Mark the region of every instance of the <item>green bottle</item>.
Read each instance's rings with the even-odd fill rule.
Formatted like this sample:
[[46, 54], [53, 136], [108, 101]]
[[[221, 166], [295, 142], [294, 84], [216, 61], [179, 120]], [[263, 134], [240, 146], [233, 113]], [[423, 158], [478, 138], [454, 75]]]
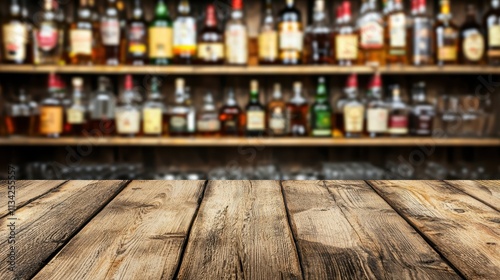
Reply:
[[164, 1], [165, 0], [158, 0], [155, 10], [154, 18], [150, 23], [148, 32], [149, 34], [148, 40], [149, 44], [149, 54], [150, 64], [155, 65], [167, 65], [171, 64], [173, 56], [173, 42], [172, 21], [169, 14], [168, 8]]
[[315, 102], [311, 108], [311, 133], [313, 137], [332, 137], [332, 110], [328, 100], [328, 97], [326, 85], [324, 77], [320, 77], [318, 81], [317, 94], [316, 92]]

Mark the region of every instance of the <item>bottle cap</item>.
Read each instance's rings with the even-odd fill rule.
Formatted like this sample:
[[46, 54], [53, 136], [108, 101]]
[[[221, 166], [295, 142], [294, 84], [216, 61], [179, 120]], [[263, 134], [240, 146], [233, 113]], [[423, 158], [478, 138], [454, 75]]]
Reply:
[[82, 87], [83, 85], [83, 78], [79, 77], [75, 77], [72, 79], [72, 83], [73, 87], [78, 88]]
[[252, 80], [251, 83], [251, 91], [258, 91], [259, 85], [257, 80]]
[[325, 77], [319, 77], [318, 80], [319, 85], [320, 84], [324, 84], [325, 82]]
[[274, 91], [276, 92], [280, 92], [281, 90], [281, 85], [279, 83], [275, 83], [274, 86]]
[[51, 73], [49, 74], [48, 87], [51, 88], [58, 87], [58, 78], [56, 74], [55, 73]]
[[179, 89], [184, 88], [185, 84], [185, 80], [181, 78], [177, 78], [179, 79], [176, 79], [176, 88]]
[[354, 74], [351, 74], [348, 78], [346, 87], [349, 88], [357, 88], [358, 84], [357, 78], [357, 74], [353, 73]]
[[243, 8], [243, 1], [241, 0], [233, 0], [232, 4], [232, 8], [235, 10], [242, 10]]
[[125, 90], [132, 90], [133, 88], [133, 80], [131, 75], [126, 75], [125, 80]]
[[210, 26], [214, 26], [217, 25], [217, 19], [215, 6], [212, 4], [208, 4], [206, 10], [206, 25]]
[[343, 17], [347, 16], [351, 16], [351, 3], [348, 1], [344, 1], [342, 7]]
[[301, 90], [302, 88], [302, 83], [300, 82], [295, 82], [293, 87], [294, 87], [295, 90]]
[[342, 5], [339, 5], [336, 10], [336, 16], [337, 20], [341, 19], [343, 16], [343, 12]]
[[382, 86], [382, 81], [380, 73], [375, 73], [370, 82], [369, 87], [370, 88], [381, 88]]

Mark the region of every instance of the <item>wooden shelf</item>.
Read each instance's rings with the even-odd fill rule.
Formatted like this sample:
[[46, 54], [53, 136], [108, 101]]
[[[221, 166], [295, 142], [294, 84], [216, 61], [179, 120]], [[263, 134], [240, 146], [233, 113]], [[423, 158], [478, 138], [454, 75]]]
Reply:
[[12, 137], [12, 138], [0, 138], [0, 146], [84, 146], [88, 145], [99, 146], [154, 146], [177, 147], [236, 147], [240, 146], [279, 147], [385, 147], [393, 147], [398, 146], [402, 147], [423, 146], [454, 146], [458, 147], [473, 146], [495, 147], [500, 146], [500, 139], [482, 139], [466, 138], [444, 139], [422, 138], [382, 138], [372, 139], [368, 138], [352, 139], [341, 139], [327, 138], [323, 139], [305, 138], [195, 138], [121, 138], [117, 137], [107, 138], [65, 138], [53, 139]]
[[356, 73], [361, 74], [371, 74], [379, 70], [382, 74], [395, 75], [417, 75], [440, 74], [446, 75], [451, 74], [500, 74], [500, 67], [482, 66], [443, 66], [445, 67], [433, 66], [418, 67], [410, 66], [401, 66], [383, 67], [377, 68], [365, 66], [342, 67], [336, 66], [248, 66], [244, 67], [230, 66], [44, 66], [22, 65], [0, 65], [0, 73], [39, 74], [43, 74], [53, 72], [65, 74], [106, 74], [110, 75], [129, 74], [140, 74], [163, 75], [169, 74], [182, 75], [302, 75], [306, 74], [315, 75], [327, 75]]

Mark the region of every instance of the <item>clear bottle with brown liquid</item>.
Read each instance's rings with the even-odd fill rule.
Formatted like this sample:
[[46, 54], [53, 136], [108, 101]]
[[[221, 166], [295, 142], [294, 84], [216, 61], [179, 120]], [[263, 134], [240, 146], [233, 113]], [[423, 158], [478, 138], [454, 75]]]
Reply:
[[69, 62], [73, 65], [89, 65], [93, 64], [94, 31], [95, 31], [94, 26], [91, 20], [91, 10], [87, 0], [80, 0], [80, 6], [78, 7], [76, 20], [71, 24], [69, 34], [69, 42], [70, 46], [69, 51]]
[[289, 135], [295, 137], [308, 137], [308, 120], [309, 106], [306, 99], [302, 96], [302, 83], [296, 81], [293, 86], [293, 90], [294, 94], [291, 100], [287, 104], [287, 114], [286, 112], [287, 120], [287, 127]]
[[332, 64], [334, 59], [333, 55], [332, 36], [332, 32], [325, 9], [325, 0], [316, 0], [314, 6], [313, 21], [312, 25], [308, 26], [306, 30], [304, 50], [304, 64]]
[[359, 58], [359, 35], [356, 31], [356, 29], [352, 21], [351, 10], [351, 3], [348, 1], [343, 1], [342, 5], [338, 7], [337, 12], [337, 25], [335, 29], [334, 35], [334, 39], [335, 59], [337, 65], [344, 66], [348, 66], [357, 65]]
[[221, 125], [221, 136], [233, 136], [235, 137], [241, 135], [242, 131], [242, 111], [237, 102], [235, 98], [234, 90], [230, 89], [228, 93], [227, 99], [224, 106], [220, 109], [219, 118]]
[[363, 0], [360, 12], [360, 15], [357, 22], [357, 26], [360, 34], [360, 58], [363, 63], [370, 66], [380, 66], [385, 65], [386, 61], [385, 55], [384, 36], [384, 25], [383, 16], [379, 11], [377, 7], [377, 0]]
[[285, 8], [280, 12], [279, 17], [278, 31], [279, 35], [279, 57], [282, 64], [287, 65], [294, 65], [301, 64], [304, 42], [304, 37], [302, 21], [300, 12], [295, 5], [294, 0], [287, 0]]
[[434, 26], [434, 42], [435, 58], [436, 64], [441, 65], [453, 65], [458, 63], [458, 53], [459, 35], [458, 28], [452, 20], [452, 16], [450, 12], [450, 0], [441, 0], [441, 12], [437, 17], [437, 21]]
[[274, 87], [272, 99], [268, 104], [267, 109], [267, 115], [268, 119], [267, 122], [268, 134], [269, 136], [278, 137], [287, 135], [287, 129], [286, 122], [287, 118], [286, 113], [286, 104], [283, 100], [282, 92], [281, 89], [281, 85], [277, 83]]
[[101, 35], [102, 45], [104, 46], [105, 58], [105, 65], [120, 65], [120, 49], [121, 37], [125, 35], [122, 33], [122, 29], [120, 25], [120, 13], [117, 7], [117, 0], [107, 0], [107, 6], [101, 19]]
[[273, 11], [272, 4], [272, 0], [266, 0], [265, 13], [261, 25], [259, 33], [258, 42], [258, 49], [259, 65], [268, 65], [277, 64], [278, 60], [278, 34], [276, 26], [276, 22]]
[[388, 12], [385, 16], [385, 21], [387, 25], [385, 29], [386, 58], [387, 64], [393, 64], [406, 65], [408, 62], [408, 48], [407, 44], [408, 40], [407, 32], [408, 26], [408, 19], [405, 13], [402, 0], [388, 0]]
[[218, 27], [215, 5], [209, 4], [206, 9], [206, 14], [205, 23], [204, 27], [200, 30], [198, 40], [197, 57], [199, 64], [210, 65], [219, 65], [224, 63], [224, 40], [222, 31]]
[[479, 65], [484, 63], [485, 53], [485, 39], [483, 29], [477, 21], [476, 17], [477, 13], [476, 7], [471, 4], [467, 6], [467, 14], [466, 19], [464, 23], [460, 28], [459, 34], [460, 34], [459, 52], [460, 62], [461, 64], [474, 65]]
[[491, 0], [491, 7], [486, 13], [483, 18], [483, 25], [486, 30], [487, 54], [487, 59], [489, 64], [497, 66], [500, 65], [500, 0]]
[[4, 63], [13, 64], [23, 64], [28, 62], [28, 57], [30, 51], [28, 47], [29, 37], [28, 23], [26, 22], [22, 13], [22, 7], [19, 0], [11, 0], [7, 17], [3, 22], [2, 27], [2, 46], [3, 52], [2, 57]]

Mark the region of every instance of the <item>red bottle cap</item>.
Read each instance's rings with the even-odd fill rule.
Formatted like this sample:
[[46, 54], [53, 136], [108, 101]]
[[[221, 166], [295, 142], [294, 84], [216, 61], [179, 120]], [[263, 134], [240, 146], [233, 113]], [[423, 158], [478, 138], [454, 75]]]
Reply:
[[209, 4], [207, 7], [206, 12], [206, 25], [209, 26], [216, 26], [217, 24], [216, 10], [214, 5], [213, 4]]
[[343, 4], [342, 8], [343, 14], [343, 16], [349, 16], [350, 18], [351, 14], [351, 3], [348, 1], [344, 1]]
[[243, 8], [243, 0], [233, 0], [232, 4], [232, 8], [235, 10], [242, 10]]
[[378, 73], [376, 73], [372, 78], [372, 79], [369, 86], [371, 88], [381, 88], [382, 86], [382, 82], [381, 75]]
[[343, 16], [343, 12], [342, 5], [340, 5], [337, 7], [336, 14], [337, 20], [342, 18]]
[[56, 74], [54, 73], [50, 73], [49, 76], [48, 82], [48, 86], [49, 88], [53, 88], [57, 87], [59, 82], [58, 83], [58, 78]]
[[126, 75], [125, 82], [125, 90], [132, 90], [133, 88], [133, 80], [131, 75]]
[[358, 84], [357, 78], [357, 74], [353, 73], [354, 74], [351, 74], [348, 78], [346, 87], [349, 88], [357, 88]]
[[426, 0], [419, 0], [418, 8], [421, 9], [425, 10], [426, 6]]

